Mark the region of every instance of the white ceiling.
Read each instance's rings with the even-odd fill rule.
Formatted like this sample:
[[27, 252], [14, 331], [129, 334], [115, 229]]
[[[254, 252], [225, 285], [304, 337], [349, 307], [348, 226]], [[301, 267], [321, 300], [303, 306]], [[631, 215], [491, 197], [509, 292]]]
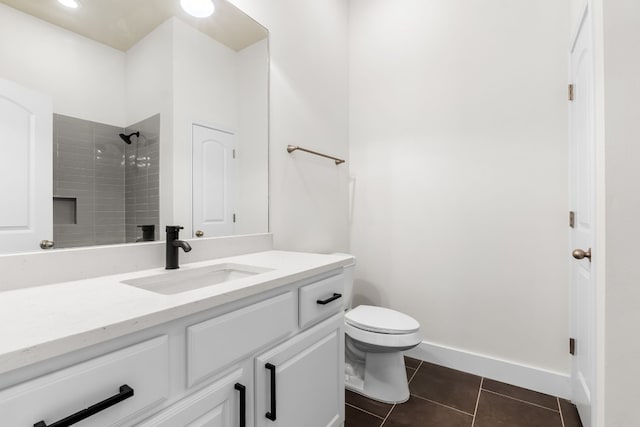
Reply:
[[126, 51], [162, 23], [171, 17], [175, 16], [232, 49], [237, 51], [267, 37], [267, 30], [234, 6], [223, 0], [213, 0], [217, 9], [211, 17], [202, 19], [192, 17], [183, 11], [178, 0], [78, 0], [81, 6], [74, 10], [63, 6], [56, 0], [0, 0], [0, 2], [26, 13], [122, 51]]

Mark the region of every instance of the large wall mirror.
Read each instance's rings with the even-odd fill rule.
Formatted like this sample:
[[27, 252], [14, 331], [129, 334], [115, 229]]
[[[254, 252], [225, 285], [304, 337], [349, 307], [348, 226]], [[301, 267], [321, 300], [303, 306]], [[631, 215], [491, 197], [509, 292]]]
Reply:
[[269, 71], [268, 30], [225, 0], [195, 0], [205, 9], [202, 17], [193, 16], [181, 0], [0, 0], [0, 153], [6, 166], [0, 174], [0, 254], [35, 251], [51, 246], [61, 248], [163, 240], [165, 225], [184, 225], [183, 237], [203, 238], [268, 232], [268, 89]]

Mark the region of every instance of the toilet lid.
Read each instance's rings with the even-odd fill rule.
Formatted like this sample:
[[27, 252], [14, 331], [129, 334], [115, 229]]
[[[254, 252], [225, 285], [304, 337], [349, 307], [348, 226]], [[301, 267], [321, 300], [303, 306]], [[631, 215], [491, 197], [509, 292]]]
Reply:
[[361, 305], [345, 313], [345, 321], [350, 325], [368, 331], [389, 334], [407, 334], [417, 332], [420, 327], [418, 321], [407, 315], [387, 308], [365, 305]]

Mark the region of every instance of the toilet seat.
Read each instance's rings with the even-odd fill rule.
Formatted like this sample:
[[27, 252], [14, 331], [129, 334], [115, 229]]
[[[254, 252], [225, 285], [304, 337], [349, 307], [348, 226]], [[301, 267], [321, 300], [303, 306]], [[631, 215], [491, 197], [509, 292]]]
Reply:
[[357, 342], [363, 343], [369, 345], [383, 348], [387, 351], [402, 351], [410, 349], [421, 343], [422, 339], [421, 333], [419, 331], [406, 334], [386, 334], [367, 331], [356, 327], [345, 322], [345, 332], [349, 337]]
[[409, 349], [419, 344], [422, 340], [419, 322], [407, 315], [387, 308], [365, 305], [361, 305], [345, 313], [345, 331], [348, 336], [358, 342], [388, 349], [388, 351]]
[[419, 331], [420, 325], [415, 319], [403, 313], [386, 308], [366, 305], [361, 305], [345, 313], [345, 321], [347, 325], [366, 331], [380, 334], [399, 335], [413, 334]]

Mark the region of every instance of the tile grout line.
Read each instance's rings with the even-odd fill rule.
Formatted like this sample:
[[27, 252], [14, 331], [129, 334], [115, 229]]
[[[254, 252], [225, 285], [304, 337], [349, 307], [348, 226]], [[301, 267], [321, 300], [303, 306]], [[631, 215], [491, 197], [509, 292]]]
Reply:
[[556, 397], [557, 402], [560, 415], [560, 416], [562, 427], [565, 427], [564, 416], [563, 418], [562, 408], [560, 404], [559, 397]]
[[524, 400], [520, 399], [510, 396], [499, 393], [491, 390], [485, 389], [483, 389], [484, 391], [503, 397], [523, 403], [538, 407], [550, 411], [558, 413], [560, 411], [553, 409], [549, 408], [541, 405]]
[[411, 378], [408, 379], [408, 383], [410, 383], [417, 373], [419, 368], [420, 368], [423, 362], [424, 361], [420, 361], [419, 365], [415, 369], [411, 377]]
[[[464, 414], [466, 415], [473, 416], [475, 415], [450, 406], [444, 404], [424, 397], [415, 394], [411, 394], [409, 395], [435, 404]], [[425, 362], [421, 360], [420, 363], [416, 369], [416, 371], [413, 376], [412, 374], [411, 381], [417, 373], [418, 370], [421, 366]], [[480, 387], [482, 387], [482, 380], [481, 383]]]
[[478, 394], [474, 411], [473, 416], [471, 427], [474, 427], [475, 422], [481, 393], [484, 379], [484, 377], [481, 377], [481, 381], [479, 387]]
[[383, 427], [385, 423], [394, 409], [395, 409], [396, 405], [397, 404], [393, 404], [392, 408], [389, 411], [386, 416], [382, 421], [382, 422], [379, 427]]
[[[386, 416], [383, 420], [379, 427], [383, 427], [392, 412], [395, 408], [397, 404], [393, 404], [392, 408], [389, 411]], [[420, 362], [418, 366], [416, 367], [414, 372], [410, 379], [408, 379], [408, 384], [412, 380], [421, 366], [423, 362], [421, 359]], [[411, 393], [410, 396], [411, 398]]]
[[[410, 383], [412, 379], [413, 379], [417, 372], [417, 370], [416, 368], [410, 378], [408, 378], [408, 383]], [[410, 367], [409, 369], [411, 369]]]
[[345, 405], [349, 406], [360, 411], [375, 417], [381, 420], [383, 420], [383, 418], [377, 415], [359, 407], [349, 403], [345, 402]]
[[467, 412], [456, 408], [451, 406], [446, 405], [442, 403], [426, 398], [418, 395], [412, 394], [411, 396], [437, 405], [440, 406], [456, 411], [469, 416], [473, 416], [473, 414]]

